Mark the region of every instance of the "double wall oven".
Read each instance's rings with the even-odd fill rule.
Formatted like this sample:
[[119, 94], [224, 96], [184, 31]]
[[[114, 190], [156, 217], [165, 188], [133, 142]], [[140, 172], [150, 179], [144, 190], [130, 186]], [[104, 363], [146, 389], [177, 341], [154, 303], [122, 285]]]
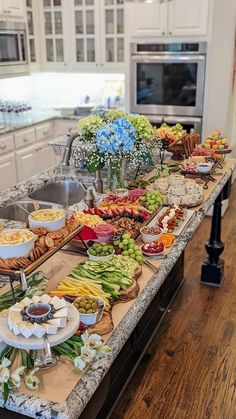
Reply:
[[131, 85], [130, 96], [131, 112], [143, 114], [148, 116], [153, 125], [158, 126], [163, 122], [170, 124], [180, 123], [188, 130], [192, 128], [197, 132], [201, 133], [203, 109], [206, 56], [207, 43], [202, 42], [198, 43], [143, 43], [131, 44]]
[[27, 44], [26, 35], [26, 24], [23, 22], [16, 22], [0, 21], [0, 76], [23, 73], [27, 73], [28, 69]]

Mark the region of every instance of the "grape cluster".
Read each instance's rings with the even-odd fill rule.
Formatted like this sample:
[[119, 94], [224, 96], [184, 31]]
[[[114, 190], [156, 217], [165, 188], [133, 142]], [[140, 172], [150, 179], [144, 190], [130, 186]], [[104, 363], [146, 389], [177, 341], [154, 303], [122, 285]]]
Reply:
[[162, 205], [164, 201], [164, 199], [163, 195], [162, 195], [156, 191], [150, 191], [145, 195], [140, 198], [140, 201], [143, 202], [146, 207], [149, 211], [155, 211], [158, 207]]
[[122, 235], [120, 239], [113, 242], [114, 245], [118, 246], [121, 250], [121, 254], [124, 256], [128, 256], [132, 258], [138, 262], [141, 265], [143, 261], [143, 257], [142, 252], [136, 244], [134, 239], [132, 239], [128, 233], [126, 233]]

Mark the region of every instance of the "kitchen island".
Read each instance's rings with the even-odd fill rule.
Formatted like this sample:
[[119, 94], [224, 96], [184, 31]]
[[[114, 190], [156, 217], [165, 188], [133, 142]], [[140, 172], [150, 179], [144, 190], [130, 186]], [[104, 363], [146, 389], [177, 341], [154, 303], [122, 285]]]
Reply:
[[[146, 277], [145, 281], [140, 280], [141, 285], [139, 294], [136, 299], [124, 304], [126, 314], [121, 318], [114, 319], [114, 330], [108, 337], [107, 343], [111, 348], [111, 355], [104, 360], [96, 362], [86, 371], [65, 402], [59, 404], [39, 397], [34, 393], [27, 395], [20, 392], [12, 392], [6, 408], [31, 417], [74, 419], [79, 417], [84, 418], [104, 418], [111, 408], [128, 378], [138, 363], [156, 330], [161, 319], [164, 315], [175, 293], [182, 284], [184, 272], [184, 249], [209, 209], [219, 196], [228, 193], [228, 188], [235, 164], [234, 160], [229, 159], [225, 161], [223, 170], [219, 170], [216, 182], [209, 183], [209, 187], [205, 192], [204, 202], [198, 207], [194, 208], [194, 214], [168, 254], [166, 259], [159, 261], [153, 261], [156, 267], [155, 274], [145, 267]], [[61, 167], [56, 167], [37, 176], [1, 194], [1, 205], [5, 206], [12, 200], [20, 199], [31, 191], [36, 190], [45, 183], [61, 179], [77, 179], [79, 174], [70, 169], [66, 174]], [[5, 410], [0, 413], [5, 418], [18, 416]], [[54, 255], [54, 263], [57, 264], [57, 258], [65, 258], [65, 255]]]

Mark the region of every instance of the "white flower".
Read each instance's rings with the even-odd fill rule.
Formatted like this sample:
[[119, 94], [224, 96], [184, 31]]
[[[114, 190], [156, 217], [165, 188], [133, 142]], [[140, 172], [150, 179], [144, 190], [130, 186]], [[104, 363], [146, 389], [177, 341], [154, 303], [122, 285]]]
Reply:
[[11, 364], [11, 362], [8, 358], [4, 357], [0, 366], [0, 370], [2, 368], [6, 368], [10, 366]]
[[89, 345], [91, 347], [99, 348], [103, 346], [103, 342], [101, 336], [97, 334], [93, 334], [89, 336], [87, 340], [87, 345]]
[[22, 376], [24, 372], [26, 367], [24, 366], [20, 366], [22, 367], [18, 367], [11, 375], [11, 378], [12, 382], [15, 387], [20, 388], [21, 384], [21, 374]]
[[89, 337], [89, 334], [87, 330], [81, 335], [81, 336], [83, 343], [86, 344]]
[[96, 355], [96, 351], [95, 350], [90, 348], [90, 347], [86, 345], [81, 347], [81, 358], [87, 363], [91, 362], [95, 359]]
[[9, 381], [10, 375], [10, 370], [8, 368], [4, 368], [0, 367], [0, 383], [7, 383], [8, 379]]
[[86, 364], [83, 359], [79, 356], [77, 356], [74, 360], [74, 364], [75, 368], [81, 370], [81, 371], [84, 370], [84, 369], [86, 365]]
[[27, 387], [31, 390], [36, 390], [38, 388], [40, 381], [38, 377], [34, 375], [39, 369], [40, 368], [36, 368], [30, 372], [30, 374], [25, 376], [25, 383]]

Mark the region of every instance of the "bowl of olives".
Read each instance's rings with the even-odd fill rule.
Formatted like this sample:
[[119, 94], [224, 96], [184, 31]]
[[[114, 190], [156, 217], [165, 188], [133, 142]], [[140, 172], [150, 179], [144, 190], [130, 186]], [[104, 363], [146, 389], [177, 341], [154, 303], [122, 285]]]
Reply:
[[88, 326], [93, 325], [97, 323], [101, 320], [102, 317], [105, 304], [102, 298], [98, 297], [90, 296], [81, 296], [83, 297], [78, 297], [74, 300], [73, 304], [77, 309], [79, 311], [80, 317], [80, 322]]
[[88, 249], [87, 253], [91, 261], [106, 261], [111, 259], [114, 255], [114, 247], [106, 243], [95, 243]]

